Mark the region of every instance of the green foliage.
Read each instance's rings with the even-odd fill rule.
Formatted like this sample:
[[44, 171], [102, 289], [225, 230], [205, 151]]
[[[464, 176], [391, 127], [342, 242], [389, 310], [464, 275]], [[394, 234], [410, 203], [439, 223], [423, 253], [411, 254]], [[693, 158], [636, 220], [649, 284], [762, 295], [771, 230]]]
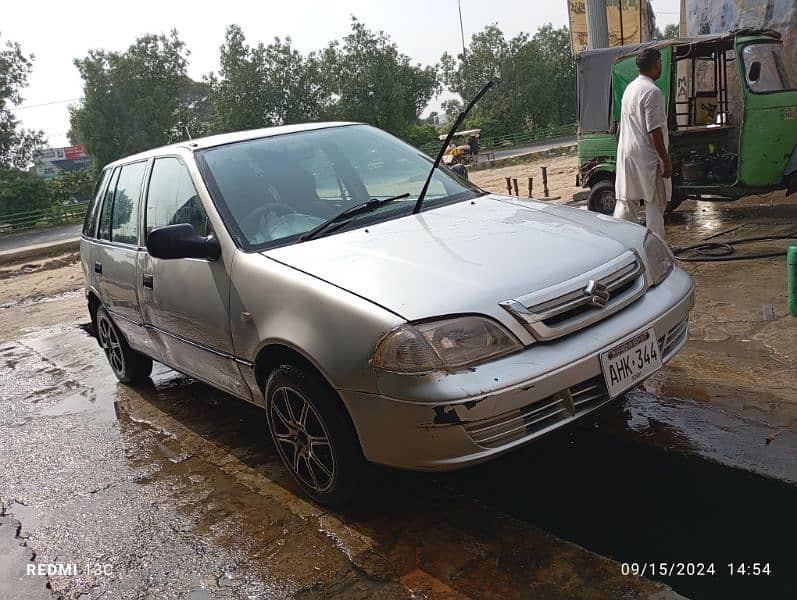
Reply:
[[656, 38], [661, 40], [666, 39], [674, 39], [679, 37], [679, 33], [680, 29], [678, 24], [669, 24], [665, 26], [664, 31], [662, 31], [657, 27], [655, 32], [656, 34]]
[[5, 215], [47, 208], [51, 205], [51, 196], [46, 182], [32, 173], [16, 169], [0, 169], [0, 215]]
[[22, 102], [21, 89], [27, 86], [27, 80], [32, 68], [33, 55], [25, 55], [18, 43], [6, 40], [4, 44], [0, 38], [0, 168], [25, 168], [31, 164], [33, 154], [44, 144], [44, 135], [42, 131], [35, 131], [21, 128], [18, 120], [9, 108]]
[[343, 43], [331, 42], [323, 52], [320, 60], [322, 72], [326, 75], [326, 87], [330, 97], [327, 115], [334, 119], [366, 122], [399, 136], [406, 136], [417, 123], [419, 114], [438, 90], [438, 81], [436, 68], [412, 64], [409, 57], [399, 52], [396, 46], [384, 32], [372, 32], [356, 19], [352, 17], [352, 32], [343, 39]]
[[61, 172], [46, 182], [51, 203], [58, 205], [68, 204], [74, 202], [86, 202], [91, 198], [94, 187], [96, 183], [96, 173], [90, 169], [81, 169], [81, 170]]
[[[576, 117], [576, 96], [575, 67], [570, 50], [570, 40], [567, 28], [553, 28], [550, 24], [542, 27], [532, 36], [522, 33], [509, 40], [495, 24], [472, 36], [464, 58], [443, 54], [440, 64], [443, 81], [451, 91], [468, 100], [489, 80], [499, 82], [498, 86], [482, 99], [464, 124], [469, 128], [482, 128], [482, 136], [494, 136], [573, 122]], [[455, 100], [444, 103], [443, 110], [454, 119], [462, 106], [461, 102]]]
[[406, 130], [403, 139], [410, 144], [416, 147], [420, 147], [429, 143], [433, 143], [438, 141], [438, 133], [435, 126], [425, 121], [410, 125]]
[[203, 89], [187, 77], [186, 70], [188, 51], [175, 30], [169, 35], [145, 35], [139, 38], [124, 52], [108, 52], [101, 50], [91, 50], [85, 58], [73, 61], [84, 81], [84, 99], [80, 105], [70, 107], [72, 133], [99, 167], [123, 156], [186, 138], [185, 127], [195, 126], [196, 114], [201, 114], [194, 105], [201, 100]]
[[242, 130], [318, 119], [321, 114], [323, 101], [322, 78], [317, 57], [312, 53], [306, 57], [292, 47], [290, 37], [283, 40], [277, 38], [269, 45], [259, 44], [254, 47], [247, 45], [242, 29], [235, 24], [227, 28], [224, 44], [220, 47], [220, 70], [218, 75], [211, 73], [206, 79], [213, 111], [213, 130], [220, 132]]

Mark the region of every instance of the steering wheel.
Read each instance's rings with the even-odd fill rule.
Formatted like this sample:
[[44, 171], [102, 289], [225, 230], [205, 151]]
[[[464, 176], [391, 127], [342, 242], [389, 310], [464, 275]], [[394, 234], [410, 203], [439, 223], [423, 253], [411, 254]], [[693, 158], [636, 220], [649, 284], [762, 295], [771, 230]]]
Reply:
[[296, 209], [285, 203], [276, 201], [262, 204], [251, 210], [240, 222], [247, 225], [241, 228], [249, 231], [245, 231], [251, 238], [260, 237], [267, 226], [266, 239], [270, 239], [271, 233], [279, 226], [279, 222], [272, 223], [279, 220], [273, 218], [274, 216], [281, 217], [291, 214], [296, 214]]

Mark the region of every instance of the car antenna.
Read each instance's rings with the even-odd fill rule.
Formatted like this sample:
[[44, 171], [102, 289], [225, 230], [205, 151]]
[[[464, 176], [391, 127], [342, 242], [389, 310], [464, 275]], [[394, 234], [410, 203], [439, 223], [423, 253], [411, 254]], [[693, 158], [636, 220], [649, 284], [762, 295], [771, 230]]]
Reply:
[[434, 173], [441, 161], [447, 147], [457, 130], [473, 107], [490, 88], [494, 85], [493, 81], [488, 81], [459, 115], [450, 130], [440, 149], [422, 188], [412, 212], [412, 214], [416, 214], [420, 211], [427, 191]]

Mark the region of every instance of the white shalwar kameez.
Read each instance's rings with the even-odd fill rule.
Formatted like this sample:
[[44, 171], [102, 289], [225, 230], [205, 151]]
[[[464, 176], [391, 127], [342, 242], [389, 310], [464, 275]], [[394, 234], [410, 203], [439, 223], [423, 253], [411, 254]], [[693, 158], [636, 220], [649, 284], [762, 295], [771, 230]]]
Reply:
[[627, 86], [622, 99], [617, 159], [617, 167], [615, 193], [617, 200], [614, 217], [637, 222], [641, 199], [645, 204], [646, 226], [664, 239], [664, 210], [670, 198], [672, 189], [671, 179], [661, 177], [662, 163], [649, 137], [649, 133], [661, 127], [665, 146], [670, 145], [663, 94], [650, 77], [641, 74]]

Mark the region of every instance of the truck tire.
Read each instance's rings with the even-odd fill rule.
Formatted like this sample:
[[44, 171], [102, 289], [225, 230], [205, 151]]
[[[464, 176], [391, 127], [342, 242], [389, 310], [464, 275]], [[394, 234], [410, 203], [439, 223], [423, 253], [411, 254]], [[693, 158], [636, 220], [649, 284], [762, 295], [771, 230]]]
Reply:
[[588, 201], [588, 208], [590, 211], [597, 212], [607, 215], [612, 215], [616, 204], [615, 189], [615, 184], [614, 179], [603, 179], [591, 186]]

